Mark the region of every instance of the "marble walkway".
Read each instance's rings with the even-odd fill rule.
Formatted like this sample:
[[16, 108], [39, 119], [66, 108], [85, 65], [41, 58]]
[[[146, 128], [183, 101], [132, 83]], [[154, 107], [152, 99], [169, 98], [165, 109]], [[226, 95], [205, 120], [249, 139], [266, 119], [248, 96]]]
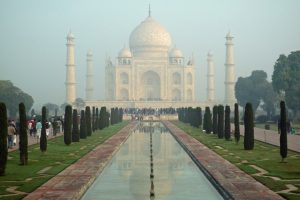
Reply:
[[185, 146], [194, 156], [206, 169], [221, 186], [230, 193], [233, 198], [237, 200], [279, 200], [283, 199], [283, 198], [263, 185], [247, 174], [239, 169], [235, 166], [208, 148], [192, 137], [190, 136], [170, 122], [165, 120], [164, 123], [174, 136], [176, 138], [185, 145]]

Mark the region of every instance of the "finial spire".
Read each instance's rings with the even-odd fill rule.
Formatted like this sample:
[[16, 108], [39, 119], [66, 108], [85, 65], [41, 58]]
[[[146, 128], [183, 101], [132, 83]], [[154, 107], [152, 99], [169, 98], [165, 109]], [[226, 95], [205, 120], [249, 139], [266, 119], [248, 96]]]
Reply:
[[151, 17], [151, 6], [149, 2], [149, 12], [148, 10], [149, 14], [149, 17]]

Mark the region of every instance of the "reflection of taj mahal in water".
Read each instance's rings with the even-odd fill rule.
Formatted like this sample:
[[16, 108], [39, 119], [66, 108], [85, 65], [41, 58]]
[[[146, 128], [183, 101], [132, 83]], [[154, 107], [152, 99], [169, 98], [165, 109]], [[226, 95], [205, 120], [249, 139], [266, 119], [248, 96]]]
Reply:
[[[211, 52], [208, 54], [207, 63], [208, 63], [207, 82], [207, 100], [203, 102], [196, 101], [195, 96], [195, 89], [197, 86], [195, 82], [195, 62], [193, 57], [186, 61], [182, 52], [177, 48], [172, 48], [172, 40], [170, 34], [155, 20], [151, 17], [149, 9], [149, 16], [136, 27], [132, 32], [129, 39], [129, 44], [130, 48], [125, 48], [121, 49], [115, 62], [109, 59], [106, 60], [105, 73], [105, 101], [94, 101], [92, 97], [93, 92], [92, 55], [90, 51], [87, 56], [86, 104], [91, 106], [124, 107], [172, 107], [212, 105], [216, 103], [215, 96], [214, 66]], [[225, 96], [225, 103], [231, 105], [235, 102], [234, 90], [235, 76], [232, 36], [228, 33], [226, 37], [226, 55]], [[67, 62], [67, 79], [66, 83], [67, 95], [67, 102], [72, 103], [76, 99], [74, 53], [74, 37], [70, 32], [67, 38], [68, 55]]]

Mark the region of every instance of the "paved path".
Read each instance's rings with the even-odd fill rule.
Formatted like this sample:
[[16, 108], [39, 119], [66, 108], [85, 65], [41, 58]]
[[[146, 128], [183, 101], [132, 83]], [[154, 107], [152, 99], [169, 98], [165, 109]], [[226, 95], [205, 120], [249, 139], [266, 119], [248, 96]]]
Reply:
[[136, 122], [132, 122], [117, 133], [98, 146], [89, 153], [84, 156], [75, 163], [68, 167], [63, 171], [54, 177], [34, 191], [24, 198], [26, 200], [36, 200], [40, 199], [55, 200], [80, 199], [80, 198], [88, 187], [92, 184], [97, 177], [99, 173], [103, 170], [107, 163], [113, 156], [129, 135], [132, 129], [136, 126]]
[[183, 131], [170, 122], [166, 121], [163, 122], [177, 139], [182, 142], [189, 152], [192, 153], [196, 160], [200, 162], [219, 184], [229, 192], [234, 199], [239, 200], [282, 200], [283, 198], [265, 186], [258, 182], [253, 178], [244, 172], [239, 169], [234, 165], [217, 154], [195, 139], [187, 134]]
[[[280, 134], [279, 134], [275, 131], [271, 130], [267, 130], [259, 128], [254, 128], [255, 139], [260, 141], [272, 144], [278, 146], [280, 146]], [[288, 143], [288, 149], [298, 152], [300, 152], [300, 135], [293, 135], [289, 134], [287, 135]], [[242, 124], [240, 127], [240, 131], [241, 135], [244, 135], [244, 127]], [[232, 130], [234, 129], [234, 125], [232, 123]]]
[[[38, 141], [37, 137], [32, 136], [28, 135], [28, 146], [31, 145], [39, 143], [39, 139]], [[14, 147], [10, 149], [8, 149], [8, 152], [15, 151], [19, 149], [19, 136], [18, 134], [17, 139], [16, 146], [12, 146]], [[48, 140], [59, 136], [63, 135], [63, 132], [59, 132], [61, 133], [57, 133], [56, 136], [53, 136], [52, 134], [48, 136]]]

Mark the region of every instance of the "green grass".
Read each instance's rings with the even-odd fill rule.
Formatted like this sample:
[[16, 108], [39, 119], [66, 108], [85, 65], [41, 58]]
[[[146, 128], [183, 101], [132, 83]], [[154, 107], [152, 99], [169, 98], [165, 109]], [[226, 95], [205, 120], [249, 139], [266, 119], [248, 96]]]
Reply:
[[[117, 124], [96, 132], [86, 139], [81, 139], [80, 142], [74, 143], [68, 146], [65, 145], [62, 136], [49, 140], [47, 150], [44, 154], [40, 152], [39, 145], [31, 145], [28, 149], [28, 165], [24, 166], [19, 166], [19, 151], [11, 152], [8, 154], [9, 159], [7, 163], [5, 176], [0, 176], [0, 199], [2, 194], [10, 194], [5, 190], [12, 186], [18, 186], [17, 191], [31, 192], [51, 178], [76, 161], [117, 132], [129, 123], [128, 121], [124, 121], [124, 122]], [[2, 199], [18, 199], [23, 197], [22, 195], [16, 196], [6, 197]], [[47, 167], [52, 167], [43, 174], [37, 173]]]
[[[257, 173], [258, 171], [249, 165], [255, 165], [268, 171], [268, 176], [274, 176], [279, 177], [287, 181], [276, 181], [270, 178], [266, 177], [262, 177], [252, 176], [257, 180], [276, 192], [287, 188], [284, 186], [287, 184], [296, 184], [296, 188], [300, 186], [300, 153], [288, 151], [288, 156], [286, 159], [287, 163], [280, 163], [281, 159], [279, 151], [279, 147], [276, 147], [262, 142], [256, 141], [255, 142], [254, 150], [248, 151], [244, 150], [243, 143], [243, 138], [242, 136], [238, 145], [235, 142], [233, 137], [231, 141], [226, 141], [223, 139], [219, 139], [214, 135], [204, 133], [200, 130], [182, 122], [174, 121], [174, 124], [199, 141], [238, 167], [242, 170], [251, 175]], [[300, 196], [292, 194], [285, 194], [284, 197], [290, 199], [300, 198]], [[289, 179], [299, 179], [299, 181], [293, 181]], [[241, 162], [247, 160], [247, 163], [243, 163]], [[215, 146], [223, 148], [221, 149]]]

